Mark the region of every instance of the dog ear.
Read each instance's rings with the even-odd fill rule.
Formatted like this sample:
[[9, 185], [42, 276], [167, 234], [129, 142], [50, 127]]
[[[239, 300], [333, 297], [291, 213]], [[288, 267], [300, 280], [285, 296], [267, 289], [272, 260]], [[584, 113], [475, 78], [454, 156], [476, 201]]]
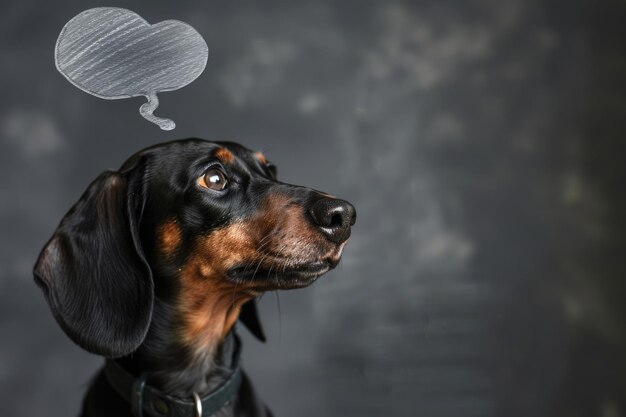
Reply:
[[264, 331], [260, 322], [256, 300], [257, 299], [253, 299], [243, 304], [239, 317], [239, 319], [257, 339], [263, 342], [266, 342], [266, 337]]
[[136, 168], [122, 172], [107, 171], [93, 181], [79, 200], [64, 217], [57, 229], [42, 251], [34, 268], [35, 280], [43, 291], [57, 322], [72, 340], [86, 350], [107, 357], [120, 357], [133, 352], [144, 340], [151, 319], [154, 297], [153, 281], [150, 270], [143, 253], [138, 235], [139, 222], [146, 195], [140, 184], [143, 184], [143, 169]]

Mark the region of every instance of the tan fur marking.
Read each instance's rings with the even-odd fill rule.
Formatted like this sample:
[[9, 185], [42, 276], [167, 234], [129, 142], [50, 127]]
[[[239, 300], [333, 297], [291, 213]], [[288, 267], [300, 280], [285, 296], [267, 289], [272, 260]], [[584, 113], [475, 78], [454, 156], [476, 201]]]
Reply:
[[225, 274], [228, 268], [254, 255], [254, 248], [245, 231], [245, 226], [241, 224], [234, 224], [215, 231], [197, 241], [191, 257], [183, 269], [181, 275], [183, 286], [179, 303], [181, 316], [184, 320], [182, 336], [185, 342], [200, 348], [210, 349], [218, 344], [226, 335], [238, 318], [241, 306], [257, 294], [243, 286], [239, 286], [227, 280]]
[[266, 158], [263, 153], [259, 151], [255, 153], [255, 157], [263, 164], [265, 165], [268, 162]]
[[180, 245], [181, 239], [181, 230], [177, 224], [175, 219], [171, 219], [162, 224], [159, 228], [159, 233], [158, 231], [160, 249], [162, 253], [166, 256], [170, 256], [176, 252]]
[[234, 160], [234, 156], [231, 151], [225, 148], [221, 147], [221, 148], [216, 149], [213, 154], [216, 158], [220, 159], [223, 163], [229, 164], [233, 162]]
[[183, 320], [183, 338], [185, 342], [200, 349], [212, 349], [225, 337], [236, 321], [243, 303], [255, 297], [236, 285], [225, 280], [223, 272], [212, 266], [200, 257], [196, 257], [182, 270], [183, 288], [179, 302], [181, 316]]

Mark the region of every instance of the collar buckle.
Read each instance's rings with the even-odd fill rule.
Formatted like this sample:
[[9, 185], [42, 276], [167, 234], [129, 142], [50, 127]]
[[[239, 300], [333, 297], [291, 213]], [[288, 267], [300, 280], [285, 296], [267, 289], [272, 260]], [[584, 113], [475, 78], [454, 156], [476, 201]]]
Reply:
[[197, 393], [193, 392], [194, 408], [194, 417], [202, 417], [202, 402], [200, 398]]
[[132, 415], [135, 417], [143, 417], [143, 403], [144, 391], [148, 374], [143, 374], [133, 382], [131, 396], [131, 401]]

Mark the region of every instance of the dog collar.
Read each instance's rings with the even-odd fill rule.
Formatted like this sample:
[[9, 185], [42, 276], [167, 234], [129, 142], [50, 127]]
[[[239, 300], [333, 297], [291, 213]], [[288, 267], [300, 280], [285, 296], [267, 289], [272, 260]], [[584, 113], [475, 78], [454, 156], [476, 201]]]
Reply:
[[112, 388], [130, 404], [135, 417], [143, 417], [144, 414], [159, 417], [210, 417], [231, 401], [239, 389], [242, 378], [240, 366], [240, 343], [237, 336], [230, 336], [225, 343], [224, 349], [234, 345], [231, 349], [232, 353], [232, 370], [228, 378], [213, 391], [202, 397], [194, 393], [193, 397], [188, 400], [177, 398], [164, 393], [146, 383], [149, 375], [144, 374], [137, 378], [124, 369], [115, 359], [107, 359], [104, 371], [107, 379]]

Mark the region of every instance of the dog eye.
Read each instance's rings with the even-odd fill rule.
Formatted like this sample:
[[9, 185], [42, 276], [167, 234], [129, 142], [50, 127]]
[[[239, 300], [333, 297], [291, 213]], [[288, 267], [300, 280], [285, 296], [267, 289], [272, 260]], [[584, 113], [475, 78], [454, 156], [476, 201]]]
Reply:
[[218, 191], [222, 191], [226, 188], [228, 184], [228, 180], [225, 174], [221, 169], [217, 168], [209, 168], [199, 180], [199, 184], [205, 188]]

